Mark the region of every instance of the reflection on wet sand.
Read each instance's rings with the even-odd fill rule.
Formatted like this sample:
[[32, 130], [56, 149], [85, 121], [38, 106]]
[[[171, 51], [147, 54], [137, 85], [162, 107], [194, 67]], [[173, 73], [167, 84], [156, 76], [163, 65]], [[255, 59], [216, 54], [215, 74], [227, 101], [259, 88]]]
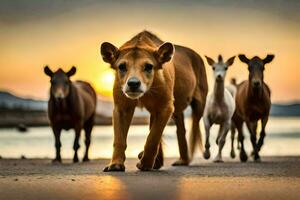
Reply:
[[126, 184], [122, 182], [120, 178], [109, 175], [107, 176], [102, 176], [98, 178], [98, 181], [94, 182], [93, 189], [98, 197], [100, 198], [98, 199], [104, 199], [121, 200], [131, 199], [128, 192]]

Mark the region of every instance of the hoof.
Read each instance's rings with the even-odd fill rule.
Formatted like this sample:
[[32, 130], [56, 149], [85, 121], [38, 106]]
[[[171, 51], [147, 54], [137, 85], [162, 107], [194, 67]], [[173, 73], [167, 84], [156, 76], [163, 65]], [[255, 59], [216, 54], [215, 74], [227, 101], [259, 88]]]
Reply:
[[255, 155], [254, 156], [254, 162], [259, 163], [261, 162], [261, 159], [259, 155], [257, 154]]
[[56, 158], [52, 160], [52, 163], [55, 164], [61, 164], [62, 162], [62, 161], [59, 157], [59, 159]]
[[235, 158], [236, 156], [235, 151], [231, 151], [230, 155], [232, 157], [230, 158]]
[[73, 159], [73, 163], [78, 163], [79, 161], [78, 157], [74, 157]]
[[139, 161], [136, 166], [139, 170], [144, 171], [151, 171], [152, 169], [152, 167], [150, 166], [148, 166], [144, 164], [140, 161]]
[[188, 166], [189, 164], [189, 162], [181, 159], [180, 159], [176, 161], [171, 165], [174, 166]]
[[240, 158], [241, 162], [247, 162], [248, 158], [247, 154], [245, 152], [241, 151], [240, 154]]
[[205, 153], [204, 151], [203, 155], [205, 159], [209, 159], [210, 157], [210, 151], [209, 150], [205, 150]]
[[87, 157], [84, 157], [82, 161], [85, 162], [89, 162], [91, 160]]
[[103, 172], [123, 172], [125, 171], [125, 167], [124, 164], [112, 164], [108, 166], [106, 166], [103, 170]]

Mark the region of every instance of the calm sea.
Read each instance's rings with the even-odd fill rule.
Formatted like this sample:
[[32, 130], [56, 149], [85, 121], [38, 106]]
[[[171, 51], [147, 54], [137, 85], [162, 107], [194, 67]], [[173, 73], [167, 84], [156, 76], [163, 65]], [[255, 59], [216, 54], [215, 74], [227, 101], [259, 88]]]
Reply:
[[[19, 158], [23, 155], [27, 158], [53, 158], [55, 153], [53, 136], [52, 131], [49, 127], [37, 127], [35, 128], [29, 128], [28, 132], [24, 133], [20, 133], [15, 129], [0, 129], [0, 155], [4, 158]], [[261, 154], [264, 155], [300, 155], [300, 118], [271, 118], [267, 127], [267, 136]], [[110, 126], [96, 126], [93, 131], [92, 136], [92, 142], [90, 150], [90, 158], [110, 158], [112, 153], [113, 128]], [[128, 135], [128, 147], [126, 153], [127, 157], [132, 157], [136, 158], [138, 154], [143, 148], [148, 132], [148, 126], [131, 126]], [[164, 132], [164, 145], [165, 155], [168, 157], [178, 157], [178, 149], [176, 135], [176, 126], [167, 126]], [[70, 131], [64, 131], [61, 138], [62, 144], [62, 158], [72, 158], [73, 152], [72, 148], [73, 144], [74, 134], [72, 130]], [[211, 133], [211, 149], [213, 157], [217, 152], [217, 146], [214, 141], [217, 134], [218, 126], [213, 126]], [[224, 156], [228, 157], [230, 150], [230, 134], [229, 132], [226, 142], [223, 152], [224, 152]], [[246, 140], [246, 149], [249, 153], [251, 150], [251, 145], [248, 132], [245, 132]], [[84, 148], [84, 135], [82, 132], [79, 155], [82, 156]], [[202, 137], [204, 138], [203, 124], [201, 121]], [[187, 130], [189, 130], [189, 122], [187, 119]], [[198, 157], [201, 154], [197, 153]]]

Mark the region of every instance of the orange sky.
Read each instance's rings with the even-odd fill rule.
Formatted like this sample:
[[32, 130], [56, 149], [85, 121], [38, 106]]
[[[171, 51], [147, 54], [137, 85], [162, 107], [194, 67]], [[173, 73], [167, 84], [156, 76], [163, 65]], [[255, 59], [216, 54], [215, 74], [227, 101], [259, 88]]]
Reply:
[[[90, 1], [93, 3], [84, 3], [77, 1], [68, 4], [48, 1], [40, 2], [29, 0], [26, 5], [10, 3], [10, 1], [1, 2], [0, 27], [0, 90], [8, 90], [20, 95], [44, 99], [48, 98], [49, 79], [43, 73], [43, 66], [47, 64], [53, 69], [60, 67], [67, 69], [74, 65], [79, 68], [74, 78], [90, 81], [96, 88], [99, 93], [109, 96], [113, 79], [112, 72], [107, 65], [101, 59], [99, 52], [99, 46], [104, 41], [109, 41], [119, 46], [141, 30], [146, 29], [155, 33], [164, 40], [190, 47], [197, 51], [201, 56], [208, 55], [215, 58], [220, 52], [225, 58], [240, 53], [244, 53], [250, 57], [256, 55], [263, 57], [268, 53], [275, 53], [274, 61], [266, 66], [265, 79], [272, 89], [272, 99], [276, 102], [284, 102], [300, 100], [300, 63], [299, 59], [300, 47], [300, 16], [294, 12], [294, 5], [284, 5], [284, 1], [276, 1], [277, 5], [268, 5], [268, 1], [257, 5], [233, 3], [234, 1], [215, 3], [191, 1], [151, 1], [145, 2], [127, 1], [123, 4], [97, 1]], [[236, 76], [239, 81], [247, 78], [247, 66], [236, 60], [235, 64], [229, 70], [228, 77]], [[211, 69], [207, 65], [207, 70], [210, 83], [212, 83]]]

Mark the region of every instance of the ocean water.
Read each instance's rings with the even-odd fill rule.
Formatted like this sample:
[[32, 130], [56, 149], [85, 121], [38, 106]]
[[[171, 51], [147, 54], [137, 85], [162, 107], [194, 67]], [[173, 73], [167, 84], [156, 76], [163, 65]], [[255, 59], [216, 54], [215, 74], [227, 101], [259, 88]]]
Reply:
[[[4, 158], [19, 158], [23, 155], [27, 158], [53, 158], [55, 154], [54, 139], [51, 128], [47, 127], [36, 127], [34, 128], [29, 128], [28, 132], [24, 133], [20, 133], [15, 129], [0, 129], [0, 155]], [[265, 156], [300, 155], [300, 118], [271, 118], [266, 129], [267, 135], [265, 139], [265, 143], [262, 149], [261, 156]], [[92, 133], [92, 141], [90, 151], [90, 158], [110, 158], [112, 154], [113, 130], [112, 126], [95, 126]], [[127, 143], [128, 145], [126, 152], [126, 156], [136, 158], [138, 154], [143, 148], [148, 132], [148, 126], [131, 126], [129, 131]], [[166, 126], [164, 133], [164, 151], [166, 157], [179, 157], [175, 126]], [[63, 158], [72, 158], [73, 154], [73, 148], [74, 133], [71, 129], [70, 131], [63, 131], [61, 136], [62, 146], [61, 152]], [[219, 126], [213, 126], [211, 130], [211, 150], [213, 158], [217, 153], [217, 146], [215, 140]], [[223, 156], [228, 158], [230, 150], [230, 133], [229, 131], [225, 146], [223, 150]], [[252, 149], [250, 141], [249, 134], [245, 128], [245, 142], [246, 150], [249, 154]], [[81, 137], [79, 155], [81, 159], [84, 152], [84, 133], [82, 132]], [[190, 120], [186, 120], [186, 129], [189, 131]], [[204, 136], [203, 123], [201, 122], [202, 137], [204, 142]], [[195, 156], [202, 156], [199, 150]], [[261, 129], [259, 125], [258, 130]]]

